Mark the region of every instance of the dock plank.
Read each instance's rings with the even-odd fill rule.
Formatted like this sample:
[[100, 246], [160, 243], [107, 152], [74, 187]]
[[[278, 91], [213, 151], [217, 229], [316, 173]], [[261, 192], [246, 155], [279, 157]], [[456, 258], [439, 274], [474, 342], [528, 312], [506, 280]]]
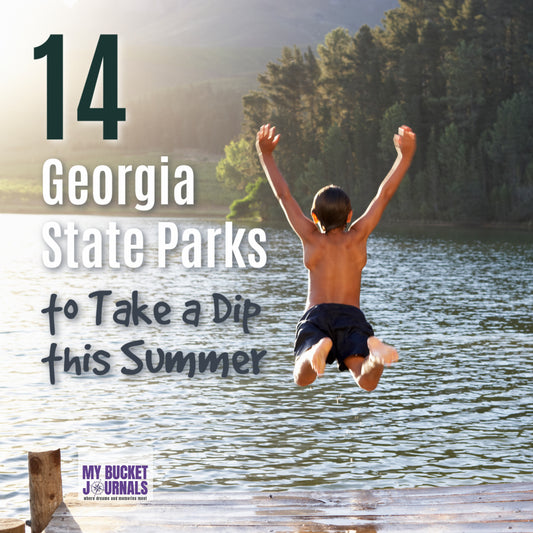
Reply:
[[84, 502], [71, 494], [56, 511], [45, 532], [50, 533], [112, 533], [126, 531], [141, 533], [159, 531], [201, 532], [206, 531], [226, 532], [235, 531], [239, 533], [265, 531], [274, 533], [289, 532], [309, 533], [342, 531], [358, 533], [383, 532], [422, 532], [449, 533], [470, 532], [499, 533], [508, 531], [514, 533], [533, 533], [533, 483], [508, 483], [491, 485], [428, 488], [338, 491], [299, 491], [264, 493], [197, 492], [157, 493], [153, 501], [140, 504], [113, 502]]

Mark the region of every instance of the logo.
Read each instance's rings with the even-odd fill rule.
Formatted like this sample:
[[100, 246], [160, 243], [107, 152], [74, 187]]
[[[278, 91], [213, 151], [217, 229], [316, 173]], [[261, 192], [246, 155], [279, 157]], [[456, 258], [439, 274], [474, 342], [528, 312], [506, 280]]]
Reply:
[[121, 452], [115, 449], [111, 450], [84, 450], [78, 449], [78, 492], [79, 498], [85, 501], [146, 501], [152, 499], [153, 483], [153, 452], [144, 450], [130, 451]]

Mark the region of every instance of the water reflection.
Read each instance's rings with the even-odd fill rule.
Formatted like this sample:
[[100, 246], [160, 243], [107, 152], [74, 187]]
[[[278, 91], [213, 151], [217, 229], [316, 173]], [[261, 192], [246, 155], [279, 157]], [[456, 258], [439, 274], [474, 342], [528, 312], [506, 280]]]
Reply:
[[[2, 238], [1, 291], [6, 305], [0, 333], [3, 349], [0, 393], [2, 400], [0, 451], [2, 496], [7, 514], [24, 514], [26, 506], [26, 451], [35, 447], [63, 447], [65, 490], [74, 490], [77, 480], [76, 446], [107, 445], [118, 447], [152, 446], [157, 466], [155, 485], [158, 490], [252, 489], [273, 491], [294, 488], [386, 488], [529, 480], [533, 472], [532, 351], [532, 298], [533, 248], [529, 234], [426, 229], [384, 229], [369, 241], [369, 263], [363, 275], [362, 307], [379, 336], [399, 349], [401, 362], [387, 371], [378, 389], [371, 394], [360, 392], [347, 376], [332, 369], [310, 389], [298, 389], [292, 382], [292, 347], [294, 327], [305, 303], [306, 279], [297, 239], [287, 229], [268, 229], [268, 265], [262, 269], [183, 269], [176, 261], [167, 269], [157, 269], [153, 260], [138, 270], [48, 271], [40, 267], [40, 217], [3, 216], [3, 223], [14, 230]], [[119, 371], [127, 362], [120, 349], [123, 344], [141, 338], [153, 349], [226, 352], [267, 350], [258, 373], [220, 377], [220, 373], [151, 373], [146, 369], [131, 377]], [[61, 374], [57, 386], [50, 386], [46, 367], [39, 361], [46, 355], [51, 340], [42, 310], [52, 292], [83, 302], [83, 310], [75, 321], [60, 321], [57, 342], [82, 357], [85, 344], [111, 352], [111, 370], [106, 376]], [[113, 323], [110, 312], [114, 301], [130, 297], [136, 289], [145, 302], [167, 301], [172, 305], [171, 325], [144, 325], [126, 328]], [[223, 293], [233, 302], [236, 294], [261, 304], [261, 316], [250, 322], [250, 335], [243, 334], [241, 323], [216, 324], [212, 320], [212, 293]], [[113, 295], [102, 326], [96, 327], [87, 299], [89, 291], [111, 288]], [[182, 322], [186, 302], [192, 298], [201, 301], [203, 311], [198, 327]], [[130, 219], [121, 224], [142, 227], [148, 239], [155, 230], [155, 220]], [[220, 221], [187, 220], [187, 226], [201, 228], [216, 226]]]

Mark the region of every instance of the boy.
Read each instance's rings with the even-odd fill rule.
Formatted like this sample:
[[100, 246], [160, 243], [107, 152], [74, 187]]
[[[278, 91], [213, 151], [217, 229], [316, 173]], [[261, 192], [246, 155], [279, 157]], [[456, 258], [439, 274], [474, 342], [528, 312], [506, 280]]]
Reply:
[[326, 362], [331, 365], [336, 359], [340, 370], [349, 370], [358, 385], [365, 390], [372, 391], [378, 384], [385, 365], [390, 365], [398, 360], [398, 353], [393, 347], [385, 344], [375, 337], [372, 328], [359, 309], [360, 301], [361, 274], [367, 260], [366, 247], [367, 239], [378, 223], [386, 206], [394, 194], [409, 167], [416, 149], [416, 136], [408, 126], [402, 126], [394, 137], [397, 158], [363, 215], [348, 227], [352, 213], [349, 199], [342, 189], [334, 186], [323, 187], [315, 197], [311, 213], [313, 221], [306, 217], [291, 193], [273, 158], [273, 152], [280, 138], [273, 127], [264, 124], [257, 133], [256, 146], [264, 172], [291, 226], [302, 242], [304, 263], [308, 271], [308, 294], [305, 313], [298, 324], [296, 333], [294, 379], [299, 386], [309, 385], [324, 373]]

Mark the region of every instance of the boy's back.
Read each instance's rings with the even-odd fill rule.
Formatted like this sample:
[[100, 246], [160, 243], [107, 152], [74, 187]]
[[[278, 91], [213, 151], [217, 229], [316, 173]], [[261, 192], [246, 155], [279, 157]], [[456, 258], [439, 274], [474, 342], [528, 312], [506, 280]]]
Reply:
[[315, 230], [306, 239], [302, 239], [304, 259], [304, 263], [309, 272], [308, 298], [306, 308], [323, 303], [338, 303], [360, 307], [361, 274], [366, 262], [366, 240], [354, 227], [347, 231], [342, 228], [331, 230], [327, 233], [321, 233], [315, 225]]

